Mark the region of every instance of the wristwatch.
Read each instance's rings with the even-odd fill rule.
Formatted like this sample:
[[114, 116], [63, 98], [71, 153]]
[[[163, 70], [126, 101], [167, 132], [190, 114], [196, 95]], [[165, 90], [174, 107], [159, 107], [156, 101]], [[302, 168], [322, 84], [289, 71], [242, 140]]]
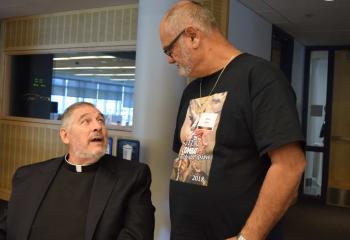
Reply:
[[237, 236], [237, 240], [247, 240], [240, 232]]

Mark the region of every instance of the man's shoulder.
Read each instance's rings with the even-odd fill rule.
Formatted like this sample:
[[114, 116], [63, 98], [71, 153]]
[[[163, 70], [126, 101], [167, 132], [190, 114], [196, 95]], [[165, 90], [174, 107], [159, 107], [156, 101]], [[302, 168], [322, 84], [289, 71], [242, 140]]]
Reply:
[[59, 157], [58, 157], [35, 163], [27, 165], [22, 166], [18, 168], [17, 167], [16, 174], [14, 174], [18, 177], [19, 176], [31, 173], [35, 173], [35, 172], [43, 170], [49, 168], [54, 165], [58, 164], [63, 160], [63, 156]]
[[147, 169], [149, 168], [147, 164], [135, 161], [131, 161], [122, 159], [118, 159], [117, 157], [110, 155], [106, 154], [103, 158], [103, 161], [106, 166], [107, 164], [109, 168], [110, 167], [115, 171], [129, 171], [127, 172], [134, 171], [139, 171], [143, 169]]
[[250, 87], [251, 88], [255, 86], [259, 89], [262, 89], [271, 84], [278, 82], [282, 82], [287, 83], [284, 75], [280, 69], [267, 60], [260, 57], [245, 53], [241, 56], [239, 65], [236, 65], [236, 69], [240, 71], [245, 71], [246, 74], [248, 74]]
[[253, 55], [248, 53], [243, 53], [237, 57], [237, 62], [241, 65], [245, 65], [249, 68], [263, 67], [263, 68], [267, 67], [271, 67], [273, 66], [269, 61], [258, 56]]

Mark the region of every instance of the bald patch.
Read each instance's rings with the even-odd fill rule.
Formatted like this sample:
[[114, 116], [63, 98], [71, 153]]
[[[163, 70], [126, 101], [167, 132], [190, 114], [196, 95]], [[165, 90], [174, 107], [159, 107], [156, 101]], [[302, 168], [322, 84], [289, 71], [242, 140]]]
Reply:
[[165, 14], [162, 20], [161, 24], [161, 28], [164, 32], [169, 33], [176, 33], [184, 29], [189, 26], [197, 28], [204, 32], [208, 33], [217, 28], [217, 24], [215, 19], [213, 15], [209, 10], [198, 3], [194, 3], [193, 1], [183, 0], [185, 1], [180, 1], [171, 7]]

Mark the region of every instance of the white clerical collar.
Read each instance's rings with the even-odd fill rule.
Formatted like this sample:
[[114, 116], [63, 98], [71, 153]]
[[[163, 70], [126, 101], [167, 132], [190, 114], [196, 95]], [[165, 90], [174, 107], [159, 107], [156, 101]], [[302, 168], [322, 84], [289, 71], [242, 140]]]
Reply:
[[97, 161], [88, 163], [82, 165], [76, 164], [72, 164], [74, 163], [69, 162], [69, 154], [66, 154], [64, 158], [68, 168], [73, 171], [79, 173], [87, 171], [90, 169], [94, 169]]

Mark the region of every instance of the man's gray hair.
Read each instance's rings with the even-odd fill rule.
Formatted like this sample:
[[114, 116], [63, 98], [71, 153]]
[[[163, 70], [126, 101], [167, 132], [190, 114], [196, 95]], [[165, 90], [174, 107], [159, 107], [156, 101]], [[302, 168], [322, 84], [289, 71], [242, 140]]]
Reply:
[[73, 112], [78, 108], [82, 106], [90, 106], [95, 108], [95, 105], [91, 103], [87, 102], [76, 102], [68, 107], [64, 112], [61, 118], [62, 121], [61, 126], [62, 128], [67, 129], [70, 125], [70, 119]]
[[167, 22], [169, 29], [175, 32], [179, 32], [183, 30], [190, 25], [196, 27], [204, 32], [210, 33], [214, 29], [218, 29], [218, 25], [216, 21], [214, 16], [211, 11], [203, 6], [199, 2], [195, 1], [181, 1], [176, 4], [166, 13], [165, 20]]

